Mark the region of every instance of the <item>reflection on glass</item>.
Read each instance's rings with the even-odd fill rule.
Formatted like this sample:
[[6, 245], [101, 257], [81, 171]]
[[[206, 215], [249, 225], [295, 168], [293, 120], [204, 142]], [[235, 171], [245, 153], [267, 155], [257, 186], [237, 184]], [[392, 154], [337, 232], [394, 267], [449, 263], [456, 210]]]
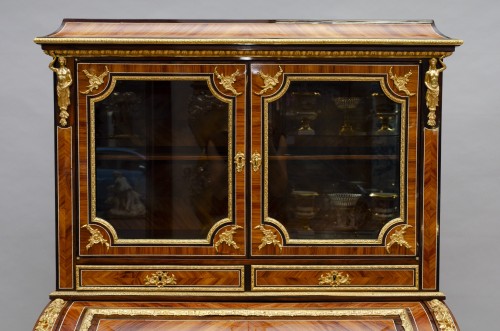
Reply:
[[293, 81], [285, 95], [268, 105], [268, 187], [267, 215], [284, 225], [292, 239], [376, 239], [383, 225], [400, 215], [401, 131], [401, 104], [393, 101], [383, 93], [379, 81]]
[[222, 219], [229, 217], [228, 196], [228, 139], [229, 105], [212, 95], [206, 81], [186, 80], [156, 81], [140, 80], [118, 80], [112, 94], [95, 105], [95, 202], [96, 216], [110, 222], [120, 239], [204, 239], [214, 224]]

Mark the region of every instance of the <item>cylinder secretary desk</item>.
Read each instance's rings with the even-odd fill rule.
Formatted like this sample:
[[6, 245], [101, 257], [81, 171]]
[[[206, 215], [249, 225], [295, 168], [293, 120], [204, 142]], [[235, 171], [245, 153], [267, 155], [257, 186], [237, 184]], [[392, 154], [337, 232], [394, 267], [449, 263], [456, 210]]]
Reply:
[[35, 326], [35, 330], [426, 330], [459, 330], [439, 288], [439, 194], [442, 81], [446, 60], [463, 41], [449, 38], [437, 31], [432, 21], [200, 21], [80, 20], [64, 20], [57, 32], [35, 39], [49, 57], [49, 69], [54, 72], [54, 98], [57, 271], [56, 290]]

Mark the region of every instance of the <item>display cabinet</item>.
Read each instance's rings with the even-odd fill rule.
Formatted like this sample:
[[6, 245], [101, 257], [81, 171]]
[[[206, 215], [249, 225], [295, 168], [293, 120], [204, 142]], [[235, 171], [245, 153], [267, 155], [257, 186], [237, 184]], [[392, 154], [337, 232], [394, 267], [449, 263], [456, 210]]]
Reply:
[[34, 330], [126, 330], [135, 329], [190, 330], [295, 330], [299, 329], [400, 330], [456, 330], [457, 326], [439, 290], [439, 167], [443, 60], [463, 41], [446, 37], [437, 31], [431, 21], [372, 22], [368, 21], [200, 21], [64, 20], [58, 31], [35, 40], [52, 59], [48, 67], [54, 72], [57, 254], [57, 288]]

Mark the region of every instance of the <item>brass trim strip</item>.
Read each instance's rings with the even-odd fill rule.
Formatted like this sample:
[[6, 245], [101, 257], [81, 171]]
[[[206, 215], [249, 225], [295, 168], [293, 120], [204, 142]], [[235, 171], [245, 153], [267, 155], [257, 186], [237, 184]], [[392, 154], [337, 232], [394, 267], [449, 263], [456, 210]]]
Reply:
[[[392, 91], [391, 87], [385, 84], [387, 76], [387, 73], [377, 77], [362, 77], [331, 73], [323, 76], [308, 76], [304, 77], [286, 73], [284, 85], [278, 93], [269, 97], [263, 97], [264, 109], [263, 133], [264, 139], [264, 185], [263, 194], [264, 208], [263, 212], [265, 221], [272, 224], [281, 230], [284, 235], [284, 240], [285, 244], [296, 245], [319, 244], [351, 244], [355, 245], [362, 244], [382, 244], [386, 234], [395, 224], [405, 224], [406, 212], [405, 196], [406, 190], [406, 134], [408, 106], [406, 99], [396, 97], [388, 91]], [[379, 82], [382, 90], [389, 99], [401, 105], [400, 159], [400, 217], [390, 220], [381, 230], [377, 239], [319, 239], [315, 240], [305, 239], [295, 239], [291, 238], [285, 226], [278, 220], [269, 217], [268, 212], [269, 189], [268, 168], [269, 154], [268, 150], [269, 138], [268, 134], [269, 108], [269, 104], [281, 98], [287, 91], [293, 81], [320, 81], [324, 82], [333, 81]]]
[[157, 296], [180, 297], [220, 297], [249, 298], [272, 297], [270, 298], [283, 297], [299, 297], [309, 296], [331, 298], [341, 297], [358, 298], [406, 298], [424, 299], [445, 298], [445, 294], [441, 292], [413, 291], [394, 291], [380, 292], [362, 291], [358, 292], [354, 291], [330, 292], [322, 291], [314, 292], [310, 291], [304, 292], [280, 291], [258, 292], [224, 292], [220, 291], [212, 292], [192, 292], [184, 291], [164, 293], [159, 293], [151, 291], [120, 291], [120, 289], [115, 289], [119, 291], [105, 291], [101, 290], [89, 291], [55, 291], [50, 294], [50, 298], [67, 298], [74, 299], [79, 297], [83, 298], [106, 297], [119, 297], [123, 296], [132, 297], [153, 297]]
[[441, 46], [459, 46], [463, 44], [463, 40], [457, 39], [405, 39], [399, 38], [391, 39], [375, 38], [371, 39], [367, 38], [341, 38], [337, 39], [317, 38], [298, 39], [276, 38], [234, 38], [220, 39], [216, 38], [198, 39], [194, 39], [182, 38], [178, 39], [164, 38], [68, 38], [60, 37], [36, 37], [33, 41], [38, 44], [54, 45], [67, 44], [122, 45], [207, 45], [242, 44], [246, 45], [250, 44], [265, 45], [396, 45], [407, 46], [418, 45]]
[[96, 216], [96, 177], [95, 168], [96, 164], [95, 145], [95, 104], [107, 98], [113, 91], [116, 85], [119, 80], [147, 81], [206, 81], [209, 89], [216, 98], [223, 102], [228, 104], [228, 160], [232, 159], [233, 139], [233, 108], [234, 103], [232, 99], [220, 95], [212, 84], [211, 80], [212, 72], [198, 76], [193, 76], [185, 77], [168, 74], [161, 76], [148, 75], [144, 76], [113, 75], [105, 92], [97, 97], [90, 97], [89, 103], [90, 121], [88, 125], [90, 128], [90, 142], [89, 151], [90, 159], [91, 187], [90, 216], [91, 221], [100, 224], [108, 230], [113, 240], [111, 244], [127, 244], [131, 245], [136, 244], [166, 245], [171, 244], [191, 245], [196, 244], [210, 244], [210, 241], [216, 229], [225, 224], [232, 222], [231, 217], [233, 213], [233, 188], [232, 163], [228, 161], [228, 217], [220, 220], [211, 227], [205, 239], [185, 239], [181, 240], [171, 239], [120, 239], [112, 225], [107, 221]]
[[[76, 266], [76, 293], [82, 294], [99, 292], [103, 294], [108, 293], [112, 295], [119, 293], [126, 295], [129, 293], [143, 293], [139, 295], [148, 295], [148, 293], [156, 293], [160, 292], [164, 293], [168, 292], [168, 295], [173, 295], [188, 296], [193, 295], [197, 292], [205, 293], [210, 292], [219, 292], [223, 293], [230, 292], [238, 293], [244, 291], [244, 266], [234, 265], [236, 266], [190, 266], [176, 265], [138, 266], [122, 265], [110, 266], [88, 265]], [[196, 271], [235, 271], [239, 272], [239, 284], [234, 286], [226, 285], [208, 285], [192, 286], [176, 285], [172, 287], [153, 287], [142, 284], [126, 286], [122, 285], [90, 286], [84, 286], [81, 284], [82, 276], [82, 272], [87, 270], [112, 271], [163, 271], [167, 270], [171, 273], [177, 271], [191, 270]]]
[[414, 330], [408, 310], [404, 308], [354, 309], [304, 309], [300, 310], [296, 309], [291, 310], [277, 309], [203, 309], [151, 308], [91, 308], [87, 307], [82, 319], [80, 330], [87, 331], [91, 328], [94, 316], [121, 316], [126, 317], [139, 316], [160, 318], [163, 317], [191, 317], [195, 318], [213, 316], [225, 317], [229, 316], [250, 317], [265, 317], [269, 318], [284, 317], [327, 317], [338, 318], [371, 317], [389, 318], [398, 316], [401, 321], [403, 330], [410, 331]]
[[[115, 49], [91, 50], [58, 49], [56, 50], [51, 50], [49, 54], [56, 54], [57, 56], [90, 57], [155, 57], [202, 57], [232, 57], [239, 58], [243, 57], [258, 58], [272, 58], [276, 57], [285, 58], [389, 58], [425, 58], [444, 57], [451, 56], [454, 52], [438, 51], [367, 51], [347, 50], [343, 51], [319, 50], [220, 50], [152, 50], [119, 50]], [[50, 51], [45, 51], [48, 55]]]
[[[295, 292], [299, 295], [310, 293], [323, 293], [327, 292], [342, 293], [358, 293], [362, 295], [367, 294], [383, 293], [392, 293], [384, 291], [414, 291], [415, 294], [419, 289], [418, 285], [419, 275], [419, 266], [417, 265], [339, 265], [313, 265], [309, 266], [271, 265], [252, 265], [251, 270], [251, 290], [255, 292], [264, 291], [262, 292], [274, 291]], [[403, 286], [399, 285], [391, 286], [366, 286], [344, 285], [326, 288], [320, 285], [312, 286], [257, 286], [256, 271], [261, 270], [308, 270], [333, 271], [362, 270], [368, 270], [372, 271], [381, 270], [388, 271], [405, 269], [413, 271], [413, 286]], [[362, 292], [352, 292], [354, 291], [364, 291]]]

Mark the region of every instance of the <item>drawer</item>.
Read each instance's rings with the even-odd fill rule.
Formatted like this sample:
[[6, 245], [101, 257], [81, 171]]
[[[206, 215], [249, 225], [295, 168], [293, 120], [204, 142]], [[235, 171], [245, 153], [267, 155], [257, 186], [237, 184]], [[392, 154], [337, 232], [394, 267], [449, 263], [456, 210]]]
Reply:
[[281, 290], [292, 291], [364, 291], [368, 290], [375, 291], [398, 291], [402, 290], [407, 291], [418, 290], [418, 265], [361, 265], [351, 266], [345, 265], [337, 266], [284, 266], [256, 265], [252, 267], [251, 283], [253, 291], [277, 291]]
[[244, 291], [244, 266], [238, 266], [146, 266], [104, 266], [86, 265], [84, 266], [77, 266], [77, 290], [97, 290], [114, 291], [118, 290], [143, 291], [183, 291], [189, 293], [189, 291]]

